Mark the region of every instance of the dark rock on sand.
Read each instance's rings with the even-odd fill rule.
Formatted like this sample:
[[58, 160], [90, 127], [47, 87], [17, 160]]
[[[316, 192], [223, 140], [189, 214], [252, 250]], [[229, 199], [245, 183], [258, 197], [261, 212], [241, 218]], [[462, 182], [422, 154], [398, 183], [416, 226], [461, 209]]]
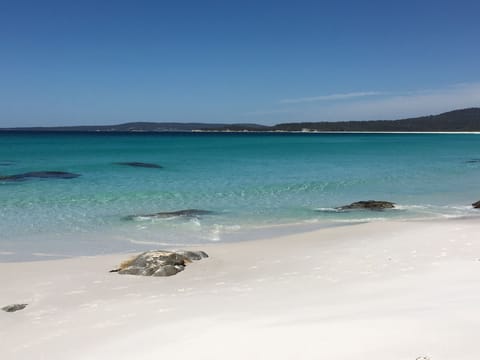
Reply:
[[195, 209], [185, 209], [187, 210], [182, 210], [170, 212], [161, 212], [152, 214], [136, 215], [132, 215], [125, 217], [126, 220], [149, 219], [162, 218], [183, 217], [187, 217], [192, 218], [204, 215], [210, 215], [214, 213], [212, 211]]
[[369, 201], [361, 201], [357, 202], [337, 208], [337, 209], [342, 210], [355, 210], [359, 209], [378, 210], [393, 208], [395, 204], [391, 202], [383, 201], [367, 200]]
[[118, 269], [111, 270], [110, 272], [117, 272], [120, 274], [124, 274], [148, 276], [172, 276], [184, 270], [187, 264], [195, 260], [200, 260], [209, 256], [205, 252], [201, 251], [176, 251], [178, 252], [170, 251], [157, 250], [145, 252], [129, 260], [123, 262]]
[[135, 167], [154, 168], [160, 169], [163, 168], [163, 167], [157, 164], [150, 163], [136, 162], [117, 162], [114, 164], [119, 165], [121, 165]]
[[25, 308], [28, 304], [11, 304], [13, 305], [8, 305], [1, 308], [4, 311], [9, 312], [13, 312], [21, 310]]
[[21, 181], [33, 178], [48, 179], [70, 179], [75, 178], [80, 176], [79, 174], [69, 173], [70, 172], [52, 171], [41, 171], [37, 172], [30, 172], [19, 174], [3, 176], [0, 176], [0, 181]]
[[478, 201], [472, 204], [473, 208], [480, 209], [480, 201]]

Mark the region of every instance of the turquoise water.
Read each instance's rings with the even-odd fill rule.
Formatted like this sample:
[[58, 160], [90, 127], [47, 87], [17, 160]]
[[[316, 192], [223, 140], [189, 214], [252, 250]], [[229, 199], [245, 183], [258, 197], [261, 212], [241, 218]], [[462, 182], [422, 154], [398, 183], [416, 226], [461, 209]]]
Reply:
[[[132, 134], [0, 133], [0, 176], [35, 171], [65, 171], [82, 174], [76, 179], [34, 179], [18, 182], [0, 181], [0, 255], [2, 260], [30, 258], [34, 255], [82, 255], [216, 241], [232, 241], [252, 237], [258, 231], [280, 224], [316, 226], [387, 219], [434, 218], [479, 215], [468, 205], [480, 199], [480, 162], [469, 161], [480, 158], [480, 135], [468, 134], [212, 134], [201, 133]], [[173, 218], [138, 221], [125, 221], [124, 216], [179, 210], [190, 208], [210, 210], [216, 213], [196, 218]], [[368, 199], [387, 200], [398, 203], [399, 208], [393, 211], [373, 212], [369, 211], [339, 212], [333, 208], [356, 201]], [[125, 167], [114, 163], [128, 161], [150, 162], [162, 165], [162, 169]]]

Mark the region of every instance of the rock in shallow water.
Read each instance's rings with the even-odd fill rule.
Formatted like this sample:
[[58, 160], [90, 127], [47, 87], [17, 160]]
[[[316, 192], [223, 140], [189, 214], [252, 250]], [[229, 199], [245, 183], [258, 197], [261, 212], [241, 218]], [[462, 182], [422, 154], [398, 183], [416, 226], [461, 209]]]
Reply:
[[19, 174], [3, 176], [0, 176], [0, 181], [20, 181], [33, 178], [50, 179], [50, 178], [59, 179], [70, 179], [75, 178], [81, 175], [72, 173], [59, 171], [40, 171], [38, 172], [30, 172]]
[[136, 215], [130, 215], [124, 218], [127, 220], [136, 220], [149, 219], [161, 218], [184, 217], [189, 217], [194, 218], [203, 215], [210, 215], [214, 213], [212, 211], [195, 209], [187, 209], [183, 210], [168, 212], [160, 212], [152, 214]]
[[477, 209], [480, 209], [480, 201], [478, 201], [474, 203], [473, 202], [472, 206]]
[[202, 251], [179, 251], [175, 252], [171, 251], [156, 250], [145, 252], [129, 260], [123, 262], [118, 269], [113, 270], [110, 272], [117, 272], [120, 274], [124, 274], [148, 276], [171, 276], [183, 271], [188, 263], [208, 257], [206, 253]]
[[367, 200], [369, 201], [361, 201], [357, 202], [337, 208], [337, 209], [342, 210], [368, 209], [371, 210], [381, 210], [385, 209], [394, 208], [395, 204], [391, 202], [385, 201]]
[[13, 305], [8, 305], [1, 308], [4, 311], [9, 312], [13, 312], [21, 310], [22, 310], [29, 304], [11, 304]]
[[152, 163], [134, 162], [117, 162], [116, 165], [121, 165], [135, 167], [154, 168], [160, 169], [163, 168], [163, 167], [157, 164]]
[[9, 160], [3, 160], [1, 161], [0, 162], [0, 166], [9, 166], [14, 165], [14, 162]]

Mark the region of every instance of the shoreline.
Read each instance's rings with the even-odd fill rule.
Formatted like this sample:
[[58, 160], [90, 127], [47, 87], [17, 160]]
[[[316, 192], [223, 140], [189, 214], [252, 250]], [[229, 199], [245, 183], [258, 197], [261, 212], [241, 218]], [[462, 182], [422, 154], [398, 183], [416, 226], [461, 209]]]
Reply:
[[475, 329], [480, 319], [477, 309], [480, 293], [477, 285], [480, 280], [480, 241], [476, 240], [480, 227], [477, 219], [448, 219], [433, 221], [385, 221], [322, 229], [310, 232], [249, 241], [207, 244], [193, 247], [209, 254], [210, 258], [188, 265], [184, 272], [168, 278], [135, 277], [107, 272], [129, 256], [125, 254], [79, 257], [68, 259], [15, 263], [0, 263], [1, 305], [28, 302], [27, 308], [15, 313], [0, 312], [0, 319], [4, 323], [0, 335], [10, 346], [0, 349], [1, 358], [29, 359], [35, 357], [54, 359], [85, 359], [118, 358], [154, 359], [163, 356], [194, 356], [199, 359], [223, 358], [238, 359], [263, 357], [281, 359], [297, 357], [304, 359], [332, 358], [337, 359], [413, 359], [428, 355], [432, 360], [447, 359], [465, 360], [480, 357]]
[[[268, 239], [289, 236], [300, 236], [304, 234], [332, 228], [342, 228], [366, 224], [399, 223], [416, 223], [473, 220], [480, 219], [480, 213], [472, 212], [472, 214], [455, 216], [439, 215], [432, 217], [390, 218], [386, 217], [374, 217], [353, 219], [318, 219], [299, 221], [294, 221], [285, 223], [254, 225], [250, 224], [243, 228], [232, 230], [224, 230], [221, 238], [213, 240], [205, 238], [199, 241], [173, 243], [157, 241], [153, 239], [141, 239], [143, 235], [140, 231], [135, 239], [132, 235], [110, 230], [101, 231], [91, 234], [62, 234], [64, 238], [73, 238], [80, 243], [86, 239], [93, 242], [97, 239], [111, 245], [112, 248], [118, 247], [119, 250], [110, 250], [87, 253], [77, 249], [73, 251], [48, 251], [37, 249], [30, 253], [23, 253], [7, 248], [0, 248], [0, 263], [21, 263], [78, 258], [82, 257], [103, 256], [138, 253], [154, 249], [160, 249], [164, 250], [196, 248], [205, 246], [268, 240]], [[44, 234], [39, 237], [35, 236], [30, 241], [42, 242], [49, 236]], [[122, 242], [130, 244], [130, 246], [120, 245]], [[15, 242], [11, 238], [9, 242]]]

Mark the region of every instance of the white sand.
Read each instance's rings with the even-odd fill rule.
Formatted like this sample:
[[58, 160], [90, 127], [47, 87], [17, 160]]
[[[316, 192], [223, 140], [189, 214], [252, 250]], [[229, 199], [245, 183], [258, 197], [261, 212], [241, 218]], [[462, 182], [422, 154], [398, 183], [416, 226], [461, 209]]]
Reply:
[[266, 240], [229, 244], [218, 244], [202, 247], [212, 257], [189, 265], [184, 272], [169, 278], [138, 277], [107, 272], [126, 257], [118, 255], [25, 263], [0, 263], [0, 306], [24, 302], [29, 304], [26, 309], [13, 313], [0, 312], [0, 359], [192, 359], [352, 359], [413, 360], [424, 355], [433, 360], [480, 360], [480, 223], [476, 220], [450, 220], [441, 222], [384, 222], [329, 229]]

